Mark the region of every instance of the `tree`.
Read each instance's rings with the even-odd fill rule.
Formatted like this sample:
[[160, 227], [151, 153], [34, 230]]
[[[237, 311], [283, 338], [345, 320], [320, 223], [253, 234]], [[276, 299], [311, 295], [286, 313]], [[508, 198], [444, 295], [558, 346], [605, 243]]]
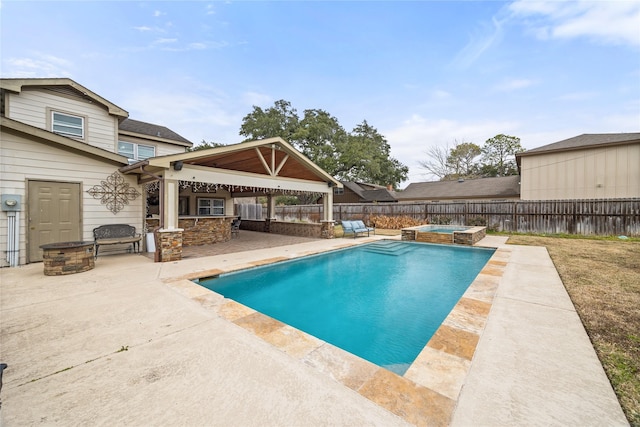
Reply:
[[456, 180], [460, 178], [474, 178], [478, 176], [479, 168], [475, 160], [481, 153], [481, 148], [477, 145], [473, 143], [467, 142], [460, 143], [456, 141], [455, 145], [451, 149], [448, 144], [445, 147], [437, 146], [430, 147], [427, 153], [429, 160], [417, 162], [424, 169], [426, 169], [429, 174], [436, 177], [440, 180]]
[[474, 178], [478, 176], [478, 167], [474, 160], [482, 153], [481, 147], [473, 143], [467, 142], [457, 144], [450, 150], [449, 155], [447, 158], [447, 163], [452, 172], [453, 179], [464, 178]]
[[514, 155], [525, 150], [521, 145], [518, 137], [499, 134], [487, 140], [482, 148], [482, 160], [481, 170], [482, 176], [489, 177], [495, 177], [513, 175], [517, 175], [518, 171]]
[[306, 156], [313, 161], [324, 170], [334, 175], [338, 165], [338, 161], [339, 154], [336, 150], [336, 147], [344, 146], [347, 140], [348, 136], [347, 132], [342, 128], [337, 119], [324, 110], [313, 109], [309, 109], [304, 111], [304, 116], [292, 137], [291, 143], [297, 148]]
[[347, 141], [347, 145], [343, 147], [338, 147], [340, 155], [338, 167], [334, 174], [339, 178], [346, 180], [366, 182], [382, 185], [390, 185], [394, 186], [407, 179], [409, 168], [390, 156], [390, 146], [384, 136], [379, 132], [365, 120], [352, 130]]
[[339, 179], [364, 181], [377, 184], [394, 186], [407, 179], [409, 168], [390, 156], [390, 147], [383, 135], [365, 121], [349, 133], [344, 130], [337, 119], [324, 110], [316, 109], [305, 110], [302, 121], [289, 102], [280, 99], [274, 106], [264, 110], [254, 105], [253, 111], [244, 118], [239, 132], [249, 140], [280, 136], [294, 146], [325, 171]]
[[280, 137], [289, 142], [293, 140], [292, 136], [298, 130], [299, 124], [299, 118], [295, 109], [291, 107], [291, 103], [284, 100], [280, 100], [275, 102], [274, 106], [264, 110], [257, 106], [253, 106], [253, 111], [243, 118], [239, 134], [246, 137], [245, 141], [255, 140], [265, 138]]
[[428, 175], [434, 176], [441, 180], [446, 180], [446, 177], [451, 175], [451, 171], [448, 160], [450, 151], [448, 144], [446, 147], [438, 146], [433, 146], [428, 149], [426, 153], [428, 160], [423, 161], [419, 159], [418, 163], [420, 167], [426, 170]]
[[187, 149], [187, 151], [191, 152], [196, 151], [224, 146], [225, 146], [225, 144], [213, 142], [208, 142], [204, 140], [202, 140], [199, 144], [194, 146]]

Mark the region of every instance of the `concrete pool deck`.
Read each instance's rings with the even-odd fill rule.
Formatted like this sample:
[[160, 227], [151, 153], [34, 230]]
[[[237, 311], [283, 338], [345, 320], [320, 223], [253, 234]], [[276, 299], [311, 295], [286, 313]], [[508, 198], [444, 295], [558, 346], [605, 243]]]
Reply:
[[[94, 270], [67, 276], [43, 276], [41, 263], [0, 270], [0, 361], [10, 365], [4, 372], [0, 423], [5, 426], [42, 424], [197, 425], [457, 425], [628, 425], [610, 385], [545, 248], [505, 245], [504, 239], [489, 236], [479, 244], [502, 249], [502, 260], [485, 273], [496, 278], [492, 305], [478, 333], [479, 339], [461, 378], [446, 384], [442, 392], [432, 392], [419, 381], [447, 383], [449, 377], [460, 378], [459, 373], [434, 367], [443, 381], [417, 368], [412, 381], [373, 368], [346, 379], [339, 376], [345, 360], [335, 355], [330, 347], [298, 335], [296, 331], [190, 283], [187, 279], [361, 243], [373, 239], [308, 240], [283, 246], [196, 258], [161, 264], [138, 255], [115, 255], [98, 258]], [[428, 406], [436, 415], [415, 412], [412, 419], [411, 406]], [[426, 400], [410, 402], [416, 388]], [[467, 297], [484, 302], [481, 292]]]

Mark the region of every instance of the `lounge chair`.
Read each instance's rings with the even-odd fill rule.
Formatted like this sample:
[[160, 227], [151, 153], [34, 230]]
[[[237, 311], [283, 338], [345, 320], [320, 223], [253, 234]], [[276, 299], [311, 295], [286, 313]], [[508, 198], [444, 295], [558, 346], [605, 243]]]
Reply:
[[374, 236], [375, 234], [375, 228], [373, 227], [367, 227], [364, 223], [363, 221], [359, 220], [355, 221], [352, 221], [356, 224], [356, 228], [362, 229], [366, 229], [370, 232], [373, 231]]
[[342, 221], [342, 225], [344, 232], [345, 237], [348, 234], [353, 234], [354, 238], [356, 238], [358, 234], [366, 233], [368, 237], [369, 235], [369, 229], [365, 227], [363, 228], [356, 224], [356, 221]]

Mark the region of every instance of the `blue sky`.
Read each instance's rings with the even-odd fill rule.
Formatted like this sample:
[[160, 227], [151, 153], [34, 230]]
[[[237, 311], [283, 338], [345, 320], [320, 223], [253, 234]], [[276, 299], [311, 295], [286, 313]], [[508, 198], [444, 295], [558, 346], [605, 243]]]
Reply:
[[129, 112], [130, 118], [165, 125], [195, 143], [205, 140], [228, 144], [242, 141], [238, 133], [243, 118], [256, 105], [265, 109], [281, 98], [292, 103], [301, 117], [305, 109], [323, 109], [335, 116], [348, 132], [365, 119], [387, 138], [394, 157], [410, 167], [410, 182], [430, 180], [416, 162], [427, 159], [428, 148], [470, 141], [480, 145], [496, 134], [515, 135], [527, 150], [584, 133], [640, 132], [640, 1], [409, 1], [347, 1], [248, 2], [167, 1], [151, 2], [117, 1], [1, 1], [0, 76], [5, 77], [69, 77]]

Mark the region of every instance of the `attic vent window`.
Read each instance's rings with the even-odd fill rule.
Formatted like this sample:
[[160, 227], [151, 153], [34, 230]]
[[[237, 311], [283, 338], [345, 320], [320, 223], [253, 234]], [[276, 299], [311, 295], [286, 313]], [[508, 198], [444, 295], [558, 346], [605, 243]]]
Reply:
[[58, 134], [74, 138], [84, 138], [84, 119], [83, 117], [71, 115], [53, 111], [52, 114], [52, 131]]

